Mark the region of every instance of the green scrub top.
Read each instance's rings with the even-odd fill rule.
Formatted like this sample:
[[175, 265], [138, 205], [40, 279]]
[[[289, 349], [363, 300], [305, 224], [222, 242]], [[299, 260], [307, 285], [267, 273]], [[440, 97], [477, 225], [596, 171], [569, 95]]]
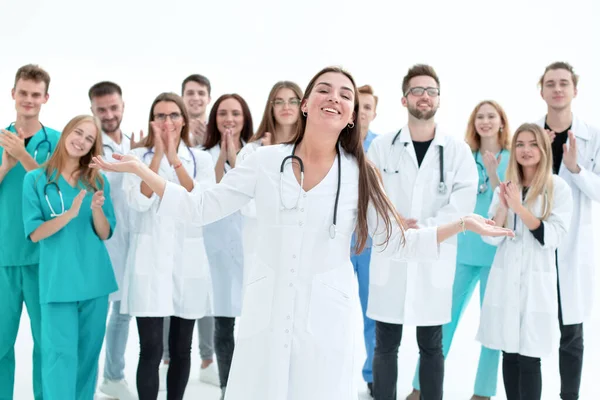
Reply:
[[[87, 300], [110, 294], [118, 289], [109, 255], [104, 243], [95, 232], [93, 224], [91, 205], [93, 194], [91, 190], [84, 198], [78, 216], [53, 235], [40, 241], [39, 275], [40, 303], [45, 304], [55, 302], [73, 302]], [[47, 184], [48, 181], [44, 167], [28, 172], [25, 176], [23, 187], [23, 224], [26, 237], [29, 241], [30, 234], [45, 222], [52, 219], [48, 201], [56, 213], [61, 213], [62, 208], [59, 194], [54, 184]], [[74, 199], [83, 187], [80, 181], [76, 187], [72, 187], [60, 174], [56, 180], [54, 171], [50, 180], [56, 182], [62, 194], [65, 211], [70, 208]], [[110, 194], [110, 187], [106, 176], [102, 175], [104, 182], [104, 201], [103, 210], [110, 225], [110, 237], [114, 231], [116, 220]], [[47, 202], [45, 195], [45, 188], [48, 198]]]
[[[483, 242], [480, 236], [468, 230], [465, 235], [461, 234], [458, 235], [458, 242], [457, 263], [467, 265], [485, 267], [491, 267], [496, 251], [496, 247]], [[476, 205], [474, 212], [488, 219], [488, 212], [493, 196], [494, 191], [492, 190], [483, 161], [482, 154], [478, 151], [473, 153], [477, 166], [479, 176], [478, 189], [484, 184], [488, 185], [486, 189], [482, 194], [478, 191]], [[499, 178], [502, 183], [505, 179], [505, 175], [511, 153], [507, 150], [500, 151], [501, 159], [497, 171]]]
[[[0, 267], [24, 266], [37, 264], [39, 260], [39, 246], [26, 239], [23, 229], [23, 218], [21, 198], [23, 187], [23, 180], [27, 172], [19, 161], [9, 172], [0, 183], [0, 241], [2, 245], [0, 249]], [[41, 165], [47, 160], [56, 147], [60, 136], [59, 132], [47, 127], [45, 127], [32, 136], [26, 147], [27, 152]], [[6, 129], [15, 133], [14, 124]], [[4, 149], [0, 146], [0, 165]]]

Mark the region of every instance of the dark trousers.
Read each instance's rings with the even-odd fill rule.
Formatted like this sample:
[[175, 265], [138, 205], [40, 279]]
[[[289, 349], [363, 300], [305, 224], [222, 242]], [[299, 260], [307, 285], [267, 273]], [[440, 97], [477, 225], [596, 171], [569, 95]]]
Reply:
[[214, 317], [215, 326], [214, 335], [214, 345], [221, 387], [222, 388], [227, 386], [228, 378], [235, 346], [234, 337], [235, 318], [225, 317]]
[[560, 282], [558, 286], [559, 319], [561, 335], [559, 353], [559, 366], [561, 381], [561, 391], [560, 395], [562, 400], [575, 400], [579, 399], [579, 395], [583, 364], [584, 343], [583, 338], [583, 324], [563, 325], [561, 300], [560, 295]]
[[[373, 391], [375, 400], [397, 400], [397, 395], [396, 387], [398, 374], [398, 351], [402, 337], [403, 325], [387, 323], [376, 321], [376, 341], [373, 364]], [[443, 396], [444, 360], [442, 346], [442, 326], [429, 326], [427, 327], [417, 327], [417, 339], [420, 355], [419, 379], [421, 388], [421, 400], [441, 400]]]
[[533, 358], [514, 353], [509, 353], [503, 352], [503, 360], [502, 367], [505, 392], [508, 400], [541, 400], [542, 387], [541, 364], [540, 358]]
[[[136, 317], [140, 341], [140, 354], [136, 380], [139, 400], [157, 400], [159, 387], [159, 366], [162, 358], [163, 348], [163, 317]], [[195, 320], [189, 320], [176, 317], [170, 317], [169, 343], [170, 359], [167, 377], [167, 400], [182, 400], [189, 378], [191, 345]]]

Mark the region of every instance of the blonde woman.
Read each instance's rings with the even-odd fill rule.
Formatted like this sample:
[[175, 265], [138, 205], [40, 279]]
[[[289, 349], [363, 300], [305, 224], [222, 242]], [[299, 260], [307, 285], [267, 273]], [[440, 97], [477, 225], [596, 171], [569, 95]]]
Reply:
[[47, 399], [90, 399], [94, 397], [99, 356], [104, 338], [109, 294], [117, 290], [117, 284], [105, 242], [114, 232], [116, 221], [110, 194], [110, 186], [106, 176], [89, 167], [92, 157], [99, 157], [102, 153], [102, 142], [100, 122], [92, 116], [79, 116], [72, 119], [65, 127], [52, 156], [43, 167], [28, 172], [25, 176], [23, 186], [23, 220], [26, 237], [32, 242], [40, 244], [39, 279], [39, 298], [41, 311], [42, 367], [43, 396]]
[[[507, 116], [503, 109], [496, 101], [485, 100], [477, 104], [469, 118], [465, 139], [472, 151], [477, 166], [479, 179], [475, 213], [486, 217], [495, 189], [503, 181], [509, 160], [510, 132]], [[467, 231], [466, 235], [458, 235], [457, 264], [453, 287], [452, 306], [452, 320], [442, 327], [444, 357], [448, 354], [452, 343], [453, 337], [462, 315], [468, 304], [478, 282], [480, 290], [480, 304], [483, 300], [487, 283], [496, 248], [482, 241], [480, 236]], [[500, 352], [482, 347], [479, 360], [472, 400], [488, 400], [496, 394]], [[417, 399], [420, 394], [418, 367], [413, 382], [414, 391], [407, 399]]]
[[503, 351], [503, 374], [505, 390], [508, 400], [526, 399], [531, 400], [541, 400], [542, 384], [540, 358], [549, 355], [556, 347], [559, 330], [558, 319], [557, 278], [555, 251], [566, 236], [571, 217], [572, 201], [570, 188], [564, 180], [552, 173], [552, 154], [549, 136], [536, 124], [524, 124], [517, 129], [512, 141], [506, 183], [501, 183], [495, 191], [488, 215], [499, 225], [515, 231], [515, 239], [500, 239], [484, 238], [486, 242], [498, 246], [488, 281], [480, 321], [478, 339], [485, 347]]

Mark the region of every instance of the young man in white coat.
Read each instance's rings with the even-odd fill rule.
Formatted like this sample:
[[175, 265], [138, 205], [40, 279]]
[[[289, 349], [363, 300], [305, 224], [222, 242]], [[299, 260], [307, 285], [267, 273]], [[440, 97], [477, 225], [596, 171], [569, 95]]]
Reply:
[[[104, 377], [99, 389], [103, 393], [116, 399], [123, 400], [132, 400], [137, 399], [136, 395], [131, 391], [124, 376], [125, 360], [125, 353], [131, 318], [130, 314], [120, 314], [121, 294], [120, 290], [110, 295], [111, 311], [106, 331], [105, 342], [105, 352]], [[112, 153], [128, 154], [133, 142], [133, 135], [128, 137], [122, 133], [121, 126], [124, 109], [124, 103], [122, 97], [122, 88], [113, 82], [104, 81], [95, 84], [89, 90], [92, 114], [100, 120], [102, 129], [103, 154], [106, 159], [112, 161]], [[118, 224], [112, 237], [105, 243], [109, 253], [119, 288], [122, 284], [129, 245], [129, 210], [122, 187], [123, 175], [107, 172], [107, 177], [111, 186], [111, 196]]]
[[565, 62], [556, 62], [547, 66], [540, 80], [541, 96], [547, 104], [547, 114], [537, 124], [546, 129], [552, 142], [554, 173], [563, 178], [571, 187], [573, 198], [573, 212], [568, 236], [557, 251], [559, 318], [561, 334], [559, 354], [559, 365], [561, 380], [561, 400], [578, 400], [582, 373], [584, 345], [583, 340], [583, 324], [591, 315], [593, 299], [594, 265], [593, 248], [592, 201], [600, 201], [600, 130], [587, 124], [572, 113], [571, 104], [577, 93], [578, 76], [574, 72], [572, 66]]
[[[406, 218], [409, 228], [418, 229], [442, 224], [474, 211], [478, 180], [477, 170], [469, 147], [463, 140], [446, 135], [436, 124], [434, 118], [440, 103], [439, 79], [433, 68], [427, 65], [415, 65], [409, 70], [402, 83], [402, 105], [408, 109], [408, 124], [398, 132], [380, 136], [374, 140], [367, 154], [381, 172], [386, 192], [400, 214]], [[419, 374], [422, 398], [426, 400], [441, 400], [443, 391], [444, 363], [442, 348], [442, 325], [451, 320], [452, 289], [456, 262], [457, 241], [454, 237], [440, 245], [440, 257], [438, 262], [402, 262], [385, 259], [378, 253], [382, 250], [377, 243], [373, 243], [367, 316], [376, 321], [376, 343], [373, 366], [375, 399], [380, 400], [396, 400], [397, 355], [401, 340], [403, 325], [417, 326], [417, 337], [421, 360]]]

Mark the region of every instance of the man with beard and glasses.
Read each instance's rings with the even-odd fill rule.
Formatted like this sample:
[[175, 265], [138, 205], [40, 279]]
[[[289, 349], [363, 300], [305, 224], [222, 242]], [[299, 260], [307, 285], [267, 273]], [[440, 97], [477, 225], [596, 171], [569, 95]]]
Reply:
[[[133, 400], [138, 398], [129, 388], [124, 376], [125, 360], [125, 353], [131, 319], [129, 315], [120, 313], [121, 295], [120, 290], [108, 296], [111, 303], [111, 311], [105, 337], [105, 352], [104, 379], [99, 388], [100, 392], [119, 400]], [[91, 103], [91, 112], [101, 121], [103, 150], [104, 156], [110, 162], [113, 153], [126, 154], [136, 145], [133, 139], [133, 134], [129, 137], [123, 134], [120, 127], [123, 117], [124, 105], [121, 88], [116, 83], [104, 81], [93, 85], [89, 90], [89, 96]], [[129, 246], [129, 210], [122, 187], [123, 174], [106, 173], [111, 187], [111, 198], [115, 211], [117, 226], [111, 238], [105, 242], [113, 267], [119, 288], [122, 284]]]
[[[474, 211], [476, 201], [478, 178], [476, 166], [469, 147], [464, 141], [448, 135], [436, 124], [434, 118], [440, 103], [439, 79], [433, 68], [427, 65], [416, 65], [409, 69], [402, 83], [402, 105], [408, 109], [408, 124], [399, 131], [380, 136], [373, 141], [367, 154], [381, 172], [386, 192], [400, 214], [406, 217], [407, 228], [420, 229], [446, 223]], [[395, 400], [398, 371], [397, 356], [404, 324], [417, 327], [417, 340], [421, 357], [419, 372], [422, 399], [441, 400], [443, 392], [444, 360], [442, 349], [442, 325], [451, 321], [452, 290], [456, 263], [457, 239], [454, 237], [440, 244], [440, 257], [436, 262], [404, 262], [383, 258], [377, 244], [373, 242], [367, 316], [376, 321], [376, 341], [373, 365], [373, 392], [377, 400]]]

